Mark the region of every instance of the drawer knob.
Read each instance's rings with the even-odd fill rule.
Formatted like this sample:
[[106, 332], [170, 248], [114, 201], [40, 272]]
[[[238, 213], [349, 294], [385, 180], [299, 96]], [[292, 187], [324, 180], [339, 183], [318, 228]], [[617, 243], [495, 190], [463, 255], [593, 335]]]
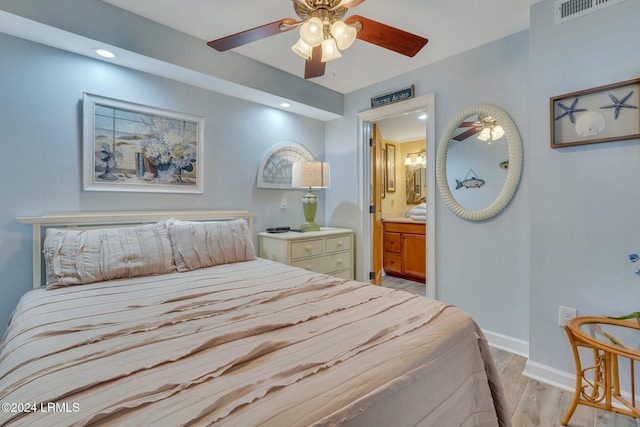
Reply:
[[312, 266], [310, 265], [308, 265], [304, 268], [307, 270], [312, 271]]
[[342, 247], [343, 245], [343, 243], [340, 239], [337, 243], [338, 248], [339, 247]]
[[338, 259], [337, 260], [337, 264], [343, 264], [343, 260], [340, 258]]
[[312, 250], [312, 246], [311, 245], [307, 245], [305, 248], [306, 251], [310, 251]]

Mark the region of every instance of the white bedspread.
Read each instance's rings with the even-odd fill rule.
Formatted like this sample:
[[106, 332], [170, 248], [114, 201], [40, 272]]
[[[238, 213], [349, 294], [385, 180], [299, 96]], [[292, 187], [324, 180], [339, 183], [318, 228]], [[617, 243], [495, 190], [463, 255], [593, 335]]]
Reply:
[[35, 289], [24, 296], [14, 313], [0, 350], [0, 425], [159, 425], [164, 426], [226, 424], [236, 426], [358, 425], [363, 426], [485, 426], [510, 425], [501, 388], [486, 342], [473, 320], [459, 309], [420, 296], [309, 272], [261, 259], [186, 272], [105, 282], [48, 291]]

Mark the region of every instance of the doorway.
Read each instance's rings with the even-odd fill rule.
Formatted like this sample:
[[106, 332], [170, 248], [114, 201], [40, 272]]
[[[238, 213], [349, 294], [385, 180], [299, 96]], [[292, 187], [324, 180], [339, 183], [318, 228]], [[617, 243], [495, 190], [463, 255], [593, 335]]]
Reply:
[[[415, 206], [422, 197], [420, 193], [426, 190], [426, 252], [425, 259], [426, 267], [425, 295], [435, 299], [437, 292], [436, 282], [435, 211], [434, 207], [435, 193], [435, 165], [434, 96], [431, 94], [359, 113], [359, 129], [362, 142], [359, 159], [361, 173], [359, 177], [360, 183], [359, 187], [362, 191], [361, 204], [363, 215], [357, 230], [363, 236], [359, 253], [362, 261], [359, 273], [373, 282], [379, 282], [382, 269], [382, 226], [381, 221], [385, 214], [389, 217], [404, 217], [410, 206]], [[426, 169], [418, 169], [410, 175], [403, 164], [408, 157], [415, 162], [418, 155], [423, 153]], [[419, 180], [417, 186], [412, 182], [412, 191], [419, 193], [408, 201], [408, 178], [416, 176]], [[420, 114], [426, 114], [426, 120], [422, 120], [419, 126], [412, 125], [413, 130], [410, 137], [408, 120], [415, 120]], [[376, 213], [370, 213], [370, 206], [376, 206]], [[390, 162], [390, 156], [394, 156], [395, 162]], [[402, 146], [411, 143], [411, 148]], [[421, 186], [420, 182], [425, 182], [426, 186]], [[422, 139], [422, 143], [416, 141]]]

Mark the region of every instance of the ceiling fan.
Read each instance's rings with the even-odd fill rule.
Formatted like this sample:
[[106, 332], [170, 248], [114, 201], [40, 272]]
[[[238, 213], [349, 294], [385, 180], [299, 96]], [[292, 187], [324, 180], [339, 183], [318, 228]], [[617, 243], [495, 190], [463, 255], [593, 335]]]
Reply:
[[428, 43], [427, 39], [361, 16], [354, 15], [342, 20], [349, 9], [357, 6], [366, 0], [292, 0], [295, 12], [300, 19], [286, 18], [208, 42], [207, 45], [221, 52], [300, 27], [300, 39], [291, 49], [305, 60], [305, 79], [322, 76], [325, 72], [326, 62], [341, 57], [340, 51], [348, 48], [356, 38], [410, 57], [414, 56]]
[[477, 138], [482, 141], [488, 141], [497, 140], [503, 137], [505, 134], [503, 127], [498, 124], [495, 118], [491, 116], [479, 115], [477, 121], [464, 121], [458, 125], [458, 129], [470, 128], [467, 130], [451, 138], [457, 141], [462, 141], [479, 132], [481, 133]]

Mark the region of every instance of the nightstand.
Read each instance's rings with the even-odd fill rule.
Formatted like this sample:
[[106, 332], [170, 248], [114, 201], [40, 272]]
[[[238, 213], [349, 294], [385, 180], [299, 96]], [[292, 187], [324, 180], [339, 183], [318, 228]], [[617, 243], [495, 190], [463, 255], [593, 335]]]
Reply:
[[319, 231], [305, 232], [270, 233], [266, 232], [258, 233], [259, 245], [259, 256], [263, 258], [316, 272], [329, 274], [341, 278], [354, 279], [354, 232], [350, 229], [323, 227]]

